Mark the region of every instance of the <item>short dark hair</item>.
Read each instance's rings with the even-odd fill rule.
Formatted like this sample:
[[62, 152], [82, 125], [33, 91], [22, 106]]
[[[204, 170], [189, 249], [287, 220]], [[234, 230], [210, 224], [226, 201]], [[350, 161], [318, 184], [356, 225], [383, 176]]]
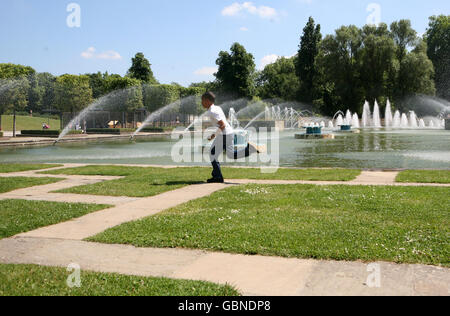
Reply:
[[212, 92], [206, 92], [206, 93], [202, 95], [202, 99], [206, 99], [212, 102], [213, 104], [215, 101], [216, 97], [214, 93]]

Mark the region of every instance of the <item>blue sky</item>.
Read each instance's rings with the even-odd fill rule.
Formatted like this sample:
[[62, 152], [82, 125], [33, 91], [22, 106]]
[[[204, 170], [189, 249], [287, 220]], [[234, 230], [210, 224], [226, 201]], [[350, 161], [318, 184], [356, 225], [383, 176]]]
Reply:
[[[254, 0], [250, 2], [234, 0], [35, 0], [0, 0], [0, 61], [30, 65], [40, 72], [50, 72], [56, 75], [67, 73], [75, 74], [102, 71], [124, 75], [130, 66], [131, 58], [137, 52], [143, 52], [150, 61], [156, 77], [162, 83], [178, 82], [185, 85], [189, 83], [213, 79], [212, 74], [219, 51], [228, 50], [233, 42], [241, 42], [254, 56], [258, 68], [280, 56], [292, 56], [296, 52], [301, 32], [309, 16], [313, 16], [317, 23], [321, 24], [323, 34], [331, 34], [338, 26], [353, 24], [360, 26], [366, 24], [368, 17], [379, 11], [367, 11], [369, 5], [374, 2], [378, 5], [381, 21], [387, 23], [407, 17], [419, 33], [425, 32], [429, 16], [439, 14], [450, 14], [450, 1], [446, 0], [367, 0]], [[71, 3], [77, 3], [81, 10], [81, 27], [68, 27], [66, 20], [70, 13], [66, 7]]]

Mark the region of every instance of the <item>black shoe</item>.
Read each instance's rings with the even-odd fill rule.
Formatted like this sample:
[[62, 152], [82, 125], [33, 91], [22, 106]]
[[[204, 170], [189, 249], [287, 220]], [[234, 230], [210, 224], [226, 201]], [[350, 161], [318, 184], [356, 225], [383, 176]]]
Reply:
[[214, 178], [207, 180], [207, 183], [224, 183], [224, 179], [222, 178]]

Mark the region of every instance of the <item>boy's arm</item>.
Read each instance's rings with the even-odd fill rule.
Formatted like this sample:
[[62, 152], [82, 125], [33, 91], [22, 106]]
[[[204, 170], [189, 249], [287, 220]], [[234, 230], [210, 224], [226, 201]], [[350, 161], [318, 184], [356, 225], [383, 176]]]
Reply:
[[220, 131], [224, 131], [226, 127], [225, 122], [222, 120], [218, 122], [219, 127], [215, 134], [211, 135], [209, 138], [210, 141], [214, 139], [219, 132]]

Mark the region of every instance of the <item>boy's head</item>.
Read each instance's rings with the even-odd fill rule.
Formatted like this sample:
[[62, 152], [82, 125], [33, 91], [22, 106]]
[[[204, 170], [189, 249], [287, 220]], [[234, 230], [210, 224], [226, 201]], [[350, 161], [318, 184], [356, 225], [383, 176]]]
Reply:
[[210, 92], [206, 92], [206, 93], [202, 95], [202, 104], [205, 109], [209, 109], [215, 102], [215, 97], [214, 93]]

